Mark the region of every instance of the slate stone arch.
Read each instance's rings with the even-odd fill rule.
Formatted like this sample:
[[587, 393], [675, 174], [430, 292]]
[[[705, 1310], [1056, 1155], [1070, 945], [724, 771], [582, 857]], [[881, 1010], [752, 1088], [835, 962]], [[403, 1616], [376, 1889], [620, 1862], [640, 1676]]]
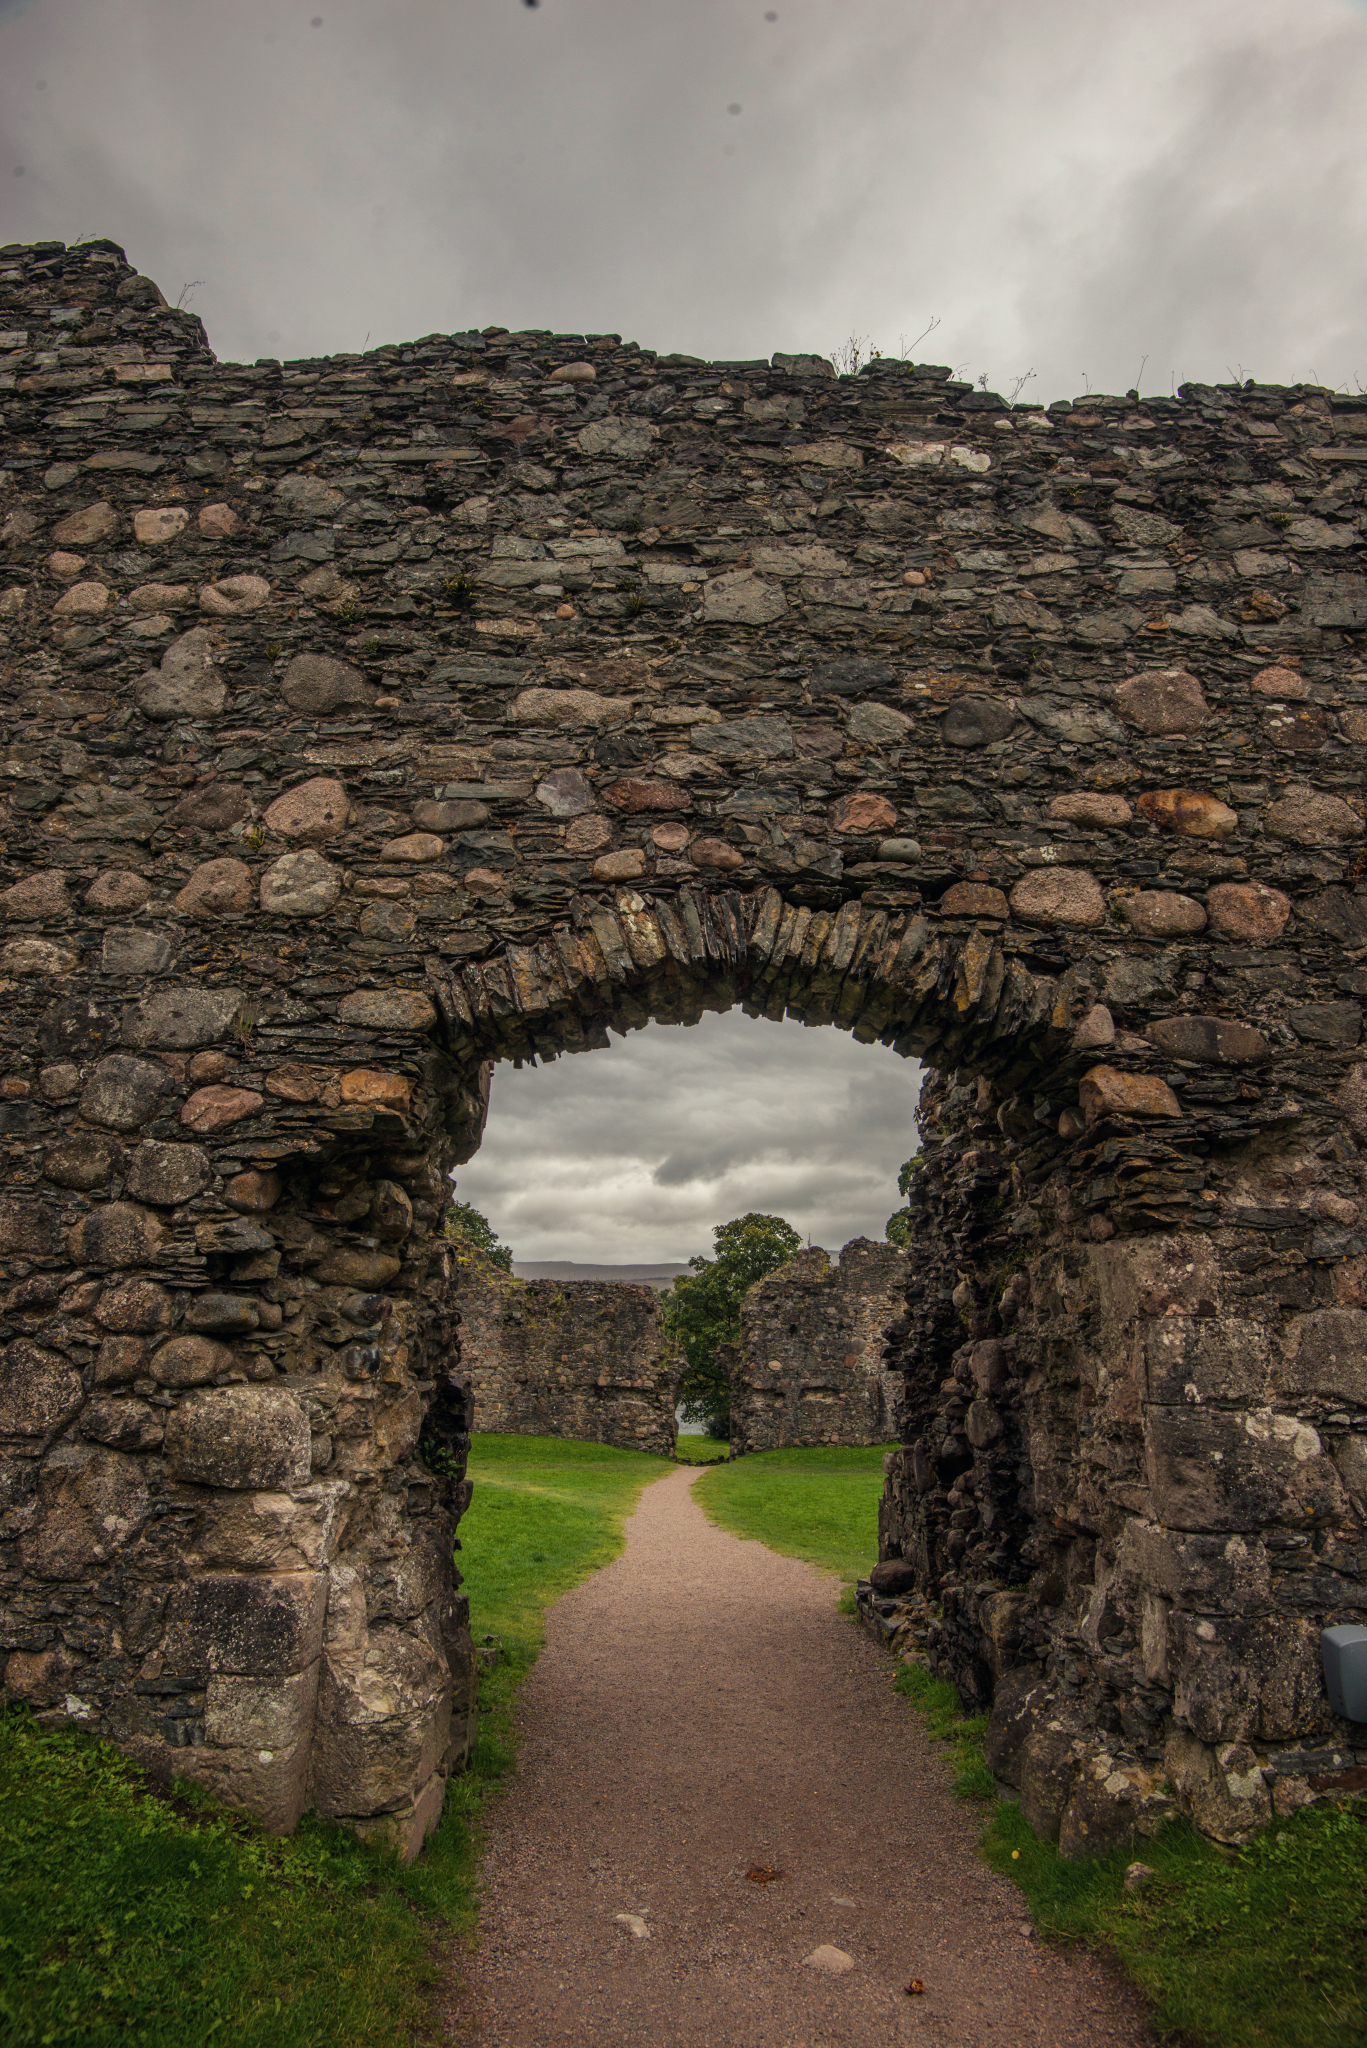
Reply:
[[853, 899], [830, 911], [787, 900], [776, 888], [747, 894], [684, 887], [672, 899], [623, 890], [585, 906], [577, 922], [552, 930], [535, 946], [513, 946], [493, 962], [454, 973], [433, 966], [432, 981], [451, 1056], [468, 1075], [495, 1058], [546, 1057], [605, 1043], [608, 1025], [623, 1033], [648, 1021], [693, 1022], [705, 1011], [741, 1005], [749, 1014], [840, 1026], [866, 1042], [883, 1042], [902, 1054], [973, 1065], [984, 1073], [1017, 1075], [1049, 1061], [1095, 998], [1096, 978], [1084, 963], [1057, 976], [1039, 975], [1008, 956], [1000, 926], [945, 931], [911, 908], [889, 910]]
[[592, 1047], [607, 1029], [739, 1003], [888, 1040], [931, 1061], [910, 1210], [919, 1254], [889, 1361], [907, 1380], [907, 1431], [882, 1502], [883, 1559], [928, 1602], [932, 1653], [992, 1715], [993, 1759], [1039, 1825], [1081, 1850], [1153, 1824], [1170, 1794], [1225, 1839], [1352, 1778], [1357, 1733], [1328, 1713], [1315, 1648], [1324, 1621], [1366, 1620], [1367, 1328], [1364, 793], [1362, 402], [1314, 389], [1186, 387], [1180, 398], [1012, 408], [930, 366], [877, 363], [851, 379], [810, 357], [706, 366], [598, 338], [484, 330], [307, 364], [216, 364], [203, 333], [106, 243], [7, 251], [0, 280], [10, 430], [1, 504], [4, 766], [0, 1415], [6, 1691], [291, 1823], [308, 1804], [415, 1848], [469, 1739], [469, 1632], [451, 1557], [471, 1410], [459, 1367], [459, 1277], [438, 1225], [448, 1169], [479, 1143], [492, 1062]]

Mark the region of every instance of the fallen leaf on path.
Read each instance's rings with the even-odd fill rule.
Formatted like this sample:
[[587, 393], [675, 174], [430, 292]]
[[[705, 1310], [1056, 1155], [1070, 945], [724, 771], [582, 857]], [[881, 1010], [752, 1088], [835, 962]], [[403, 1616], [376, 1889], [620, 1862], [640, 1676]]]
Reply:
[[925, 1990], [924, 1981], [918, 1978], [912, 1978], [904, 1987], [906, 1995], [913, 1996], [923, 1995]]
[[745, 1871], [746, 1880], [759, 1885], [766, 1885], [781, 1879], [787, 1874], [780, 1869], [754, 1864]]
[[650, 1931], [646, 1922], [640, 1915], [628, 1912], [622, 1912], [614, 1916], [616, 1922], [627, 1927], [635, 1939], [648, 1938]]

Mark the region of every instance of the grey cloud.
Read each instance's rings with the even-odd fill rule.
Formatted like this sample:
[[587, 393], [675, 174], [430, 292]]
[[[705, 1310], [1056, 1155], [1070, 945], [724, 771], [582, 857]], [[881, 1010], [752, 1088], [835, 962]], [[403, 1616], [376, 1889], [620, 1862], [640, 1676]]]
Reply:
[[1032, 398], [1127, 387], [1147, 353], [1146, 387], [1166, 389], [1171, 376], [1223, 380], [1231, 363], [1267, 379], [1361, 375], [1364, 279], [1351, 257], [1367, 226], [1359, 121], [1367, 78], [1367, 14], [1338, 0], [1152, 0], [1142, 9], [1097, 8], [1092, 0], [968, 0], [950, 9], [933, 0], [787, 0], [775, 24], [726, 0], [643, 8], [631, 0], [451, 8], [426, 0], [328, 7], [322, 30], [271, 0], [238, 0], [230, 14], [183, 0], [46, 0], [19, 12], [0, 9], [0, 119], [7, 142], [7, 232], [16, 237], [110, 234], [175, 297], [186, 282], [222, 356], [336, 351], [489, 322], [624, 332], [649, 345], [720, 357], [833, 346], [853, 329], [892, 350], [936, 313], [943, 323], [922, 350], [1000, 385], [1033, 367]]
[[709, 1183], [717, 1181], [741, 1166], [754, 1164], [756, 1155], [750, 1148], [735, 1153], [722, 1142], [705, 1153], [673, 1152], [655, 1168], [650, 1178], [657, 1187], [682, 1187], [697, 1183]]

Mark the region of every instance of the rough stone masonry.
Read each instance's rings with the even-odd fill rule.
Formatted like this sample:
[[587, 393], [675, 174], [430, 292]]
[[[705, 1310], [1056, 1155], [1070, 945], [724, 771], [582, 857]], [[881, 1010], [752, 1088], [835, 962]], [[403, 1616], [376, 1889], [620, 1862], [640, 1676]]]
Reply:
[[993, 1710], [994, 1758], [1041, 1822], [1085, 1849], [1153, 1817], [1165, 1771], [1202, 1824], [1232, 1835], [1367, 1768], [1362, 1732], [1330, 1718], [1315, 1650], [1323, 1622], [1367, 1619], [1367, 1329], [1364, 807], [1367, 399], [1252, 385], [1014, 409], [934, 368], [882, 362], [839, 380], [816, 358], [708, 364], [595, 337], [488, 329], [319, 361], [228, 366], [109, 242], [2, 250], [4, 812], [4, 1634], [8, 1691], [258, 1807], [284, 1827], [308, 1804], [416, 1846], [467, 1739], [470, 1653], [451, 1557], [469, 1415], [439, 1213], [448, 1169], [478, 1144], [490, 1062], [587, 1049], [617, 1030], [729, 1006], [843, 1028], [933, 1061], [913, 1203], [919, 1236], [899, 1339], [909, 1422], [885, 1503], [885, 1541], [937, 1605], [935, 1656]]

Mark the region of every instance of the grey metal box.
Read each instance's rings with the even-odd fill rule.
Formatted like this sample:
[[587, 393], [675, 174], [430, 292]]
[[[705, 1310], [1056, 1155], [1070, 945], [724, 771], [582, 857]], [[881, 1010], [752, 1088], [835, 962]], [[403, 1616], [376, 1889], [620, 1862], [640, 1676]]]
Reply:
[[1339, 1625], [1322, 1630], [1321, 1643], [1326, 1688], [1331, 1706], [1336, 1714], [1353, 1721], [1367, 1723], [1367, 1626]]

